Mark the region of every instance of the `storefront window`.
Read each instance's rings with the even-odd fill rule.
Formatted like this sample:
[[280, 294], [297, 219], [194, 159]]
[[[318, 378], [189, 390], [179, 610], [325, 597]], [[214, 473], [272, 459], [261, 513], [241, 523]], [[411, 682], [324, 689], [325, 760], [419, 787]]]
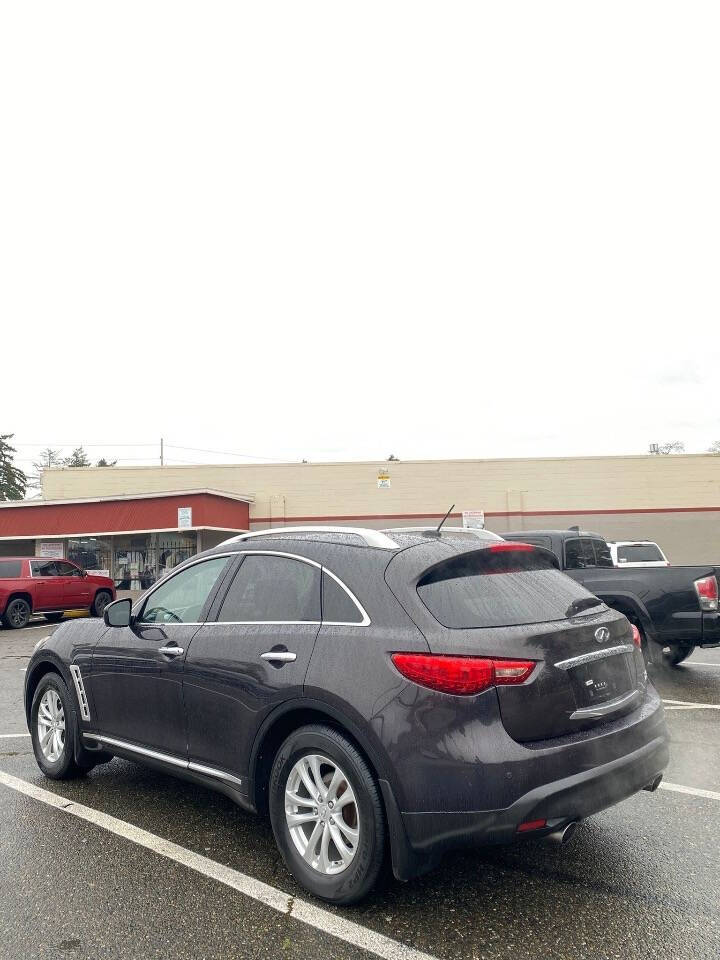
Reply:
[[117, 589], [136, 590], [145, 589], [180, 563], [197, 553], [197, 536], [194, 531], [186, 534], [172, 532], [131, 536], [119, 536], [114, 538], [114, 577]]
[[85, 570], [104, 573], [102, 574], [110, 576], [112, 550], [110, 540], [90, 537], [84, 538], [68, 539], [67, 544], [67, 558]]

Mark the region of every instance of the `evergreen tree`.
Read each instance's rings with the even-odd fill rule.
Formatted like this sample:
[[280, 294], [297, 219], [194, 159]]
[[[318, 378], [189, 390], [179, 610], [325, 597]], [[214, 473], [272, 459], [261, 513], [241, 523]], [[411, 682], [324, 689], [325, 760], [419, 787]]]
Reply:
[[88, 459], [82, 446], [74, 449], [71, 455], [64, 460], [63, 463], [66, 467], [87, 467], [91, 466], [90, 460]]
[[24, 472], [15, 466], [12, 458], [17, 451], [7, 442], [13, 438], [14, 434], [0, 435], [0, 501], [15, 500], [23, 499], [27, 485], [27, 478]]

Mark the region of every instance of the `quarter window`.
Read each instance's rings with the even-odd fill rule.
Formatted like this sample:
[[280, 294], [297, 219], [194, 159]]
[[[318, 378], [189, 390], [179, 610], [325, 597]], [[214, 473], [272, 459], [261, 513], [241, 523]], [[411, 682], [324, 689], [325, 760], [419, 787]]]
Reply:
[[364, 618], [361, 612], [343, 587], [324, 570], [322, 580], [322, 618], [324, 622], [349, 624], [362, 623]]
[[294, 559], [269, 555], [250, 554], [245, 556], [224, 600], [217, 619], [222, 622], [319, 622], [321, 618], [320, 601], [320, 572], [318, 568], [307, 563]]
[[191, 623], [199, 621], [206, 603], [228, 561], [228, 557], [218, 557], [194, 564], [174, 575], [150, 594], [139, 617], [142, 622], [155, 623]]
[[0, 561], [0, 579], [5, 578], [20, 578], [22, 567], [21, 561], [7, 560], [5, 561]]

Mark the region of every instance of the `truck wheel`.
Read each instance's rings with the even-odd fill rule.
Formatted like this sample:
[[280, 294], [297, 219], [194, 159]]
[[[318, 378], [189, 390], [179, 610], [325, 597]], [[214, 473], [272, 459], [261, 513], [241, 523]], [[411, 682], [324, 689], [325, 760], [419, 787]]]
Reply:
[[666, 664], [672, 667], [677, 666], [691, 655], [695, 649], [695, 645], [690, 643], [677, 643], [668, 645], [663, 648], [663, 659]]
[[106, 606], [109, 604], [112, 598], [109, 592], [101, 590], [97, 593], [91, 610], [91, 614], [96, 617], [102, 617]]
[[17, 629], [24, 628], [28, 624], [31, 613], [31, 609], [27, 601], [21, 598], [16, 598], [8, 604], [2, 619], [5, 626], [11, 629]]

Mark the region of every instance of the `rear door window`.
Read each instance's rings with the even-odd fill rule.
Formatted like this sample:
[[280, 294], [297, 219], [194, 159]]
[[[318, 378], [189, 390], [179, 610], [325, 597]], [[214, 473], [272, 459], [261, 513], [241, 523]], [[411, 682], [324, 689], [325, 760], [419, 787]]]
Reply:
[[13, 560], [0, 560], [0, 579], [20, 578], [22, 574], [22, 562]]
[[30, 562], [32, 575], [34, 577], [53, 577], [58, 575], [56, 562], [53, 560], [33, 560]]
[[582, 586], [556, 569], [547, 558], [534, 551], [494, 553], [489, 549], [454, 557], [430, 569], [419, 581], [417, 589], [420, 598], [431, 614], [444, 626], [455, 629], [519, 625], [566, 619], [571, 614], [570, 607], [573, 601], [592, 596]]
[[270, 555], [251, 554], [246, 555], [228, 590], [217, 618], [219, 622], [244, 623], [274, 623], [321, 622], [321, 600], [320, 571], [318, 567], [295, 559]]
[[609, 545], [603, 540], [596, 539], [591, 541], [594, 549], [595, 557], [595, 566], [600, 567], [614, 567], [612, 556]]

